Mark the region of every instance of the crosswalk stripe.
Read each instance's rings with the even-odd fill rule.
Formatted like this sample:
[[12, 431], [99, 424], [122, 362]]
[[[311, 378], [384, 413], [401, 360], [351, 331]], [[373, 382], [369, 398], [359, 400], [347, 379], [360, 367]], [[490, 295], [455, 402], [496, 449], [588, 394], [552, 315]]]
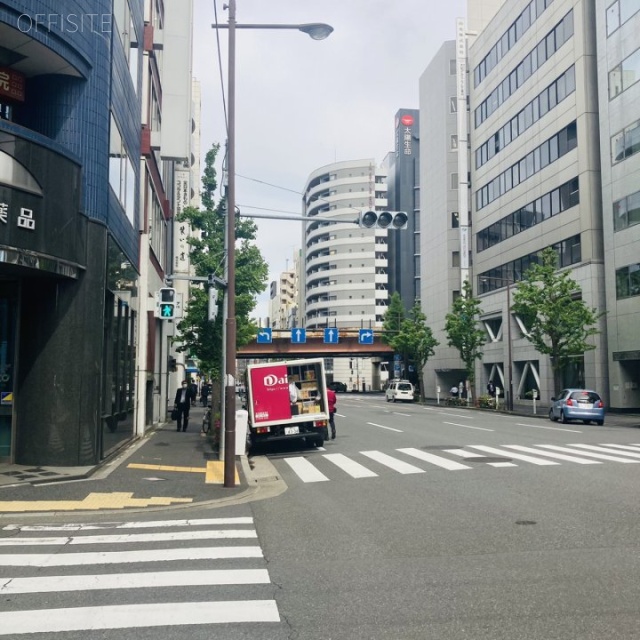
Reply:
[[249, 538], [257, 538], [256, 530], [208, 530], [204, 531], [190, 531], [162, 533], [104, 535], [55, 537], [35, 538], [20, 538], [0, 539], [0, 546], [16, 546], [21, 545], [25, 546], [38, 545], [75, 545], [98, 544], [116, 544], [187, 540]]
[[393, 457], [378, 451], [363, 451], [362, 454], [402, 474], [407, 474], [424, 473], [425, 471], [413, 465], [404, 462]]
[[573, 462], [580, 464], [601, 464], [600, 461], [581, 458], [576, 457], [559, 453], [554, 453], [547, 451], [541, 451], [537, 449], [529, 447], [517, 445], [502, 445], [509, 449], [513, 449], [527, 453], [533, 453], [557, 459]]
[[627, 450], [630, 450], [636, 452], [640, 452], [640, 447], [632, 445], [607, 444], [606, 444], [602, 446], [605, 446], [611, 448]]
[[599, 446], [584, 444], [570, 444], [569, 446], [582, 448], [598, 452], [617, 455], [639, 459], [640, 459], [640, 452], [635, 453], [627, 451], [619, 451], [614, 449], [610, 449], [603, 446]]
[[529, 462], [536, 465], [545, 466], [558, 465], [559, 463], [553, 461], [529, 456], [522, 454], [515, 453], [492, 447], [480, 445], [470, 445], [472, 449], [477, 449], [485, 452], [509, 458], [513, 458]]
[[280, 622], [276, 601], [272, 600], [246, 600], [244, 601], [182, 602], [90, 607], [32, 610], [0, 613], [0, 636], [9, 636], [30, 633], [47, 633], [95, 630], [190, 625], [248, 622]]
[[6, 583], [0, 586], [0, 595], [34, 593], [81, 591], [109, 589], [152, 588], [167, 587], [236, 585], [253, 584], [268, 584], [270, 581], [267, 569], [239, 569], [235, 570], [203, 570], [124, 573], [70, 576], [41, 576], [33, 578], [3, 577]]
[[396, 450], [398, 451], [443, 468], [450, 470], [456, 470], [471, 469], [472, 467], [453, 461], [435, 455], [415, 448], [402, 448]]
[[568, 447], [564, 447], [555, 445], [546, 445], [535, 445], [538, 447], [546, 448], [571, 454], [577, 454], [583, 456], [592, 457], [598, 459], [606, 460], [624, 463], [636, 463], [639, 461], [598, 453], [585, 451]]
[[262, 558], [263, 554], [261, 548], [257, 546], [229, 546], [227, 547], [204, 547], [142, 550], [118, 552], [81, 553], [57, 554], [16, 554], [0, 555], [0, 566], [46, 567], [67, 566], [76, 566], [100, 564], [114, 564], [206, 560], [234, 559], [239, 558]]
[[301, 479], [305, 483], [328, 481], [330, 479], [323, 474], [310, 463], [309, 461], [302, 457], [295, 457], [291, 458], [286, 458], [285, 461], [291, 468]]
[[199, 526], [207, 526], [253, 524], [253, 517], [234, 517], [232, 518], [220, 518], [198, 519], [153, 521], [149, 521], [114, 523], [93, 524], [89, 523], [84, 524], [70, 523], [59, 525], [16, 525], [12, 524], [4, 526], [1, 530], [40, 531], [78, 531], [101, 530], [111, 530], [145, 528]]
[[[477, 453], [469, 452], [463, 449], [447, 449], [446, 451], [451, 454], [456, 455], [463, 458], [478, 458]], [[488, 465], [499, 468], [502, 467], [517, 467], [517, 465], [511, 462], [489, 462]]]
[[379, 475], [364, 466], [342, 454], [327, 454], [322, 456], [333, 463], [349, 475], [355, 478], [376, 477]]

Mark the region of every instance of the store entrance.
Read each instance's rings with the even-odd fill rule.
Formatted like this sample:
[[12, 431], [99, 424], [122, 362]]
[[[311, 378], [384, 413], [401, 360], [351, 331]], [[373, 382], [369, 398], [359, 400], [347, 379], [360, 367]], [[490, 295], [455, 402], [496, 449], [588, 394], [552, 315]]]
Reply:
[[14, 415], [14, 397], [16, 333], [17, 299], [17, 282], [0, 281], [0, 461], [12, 461], [12, 450]]

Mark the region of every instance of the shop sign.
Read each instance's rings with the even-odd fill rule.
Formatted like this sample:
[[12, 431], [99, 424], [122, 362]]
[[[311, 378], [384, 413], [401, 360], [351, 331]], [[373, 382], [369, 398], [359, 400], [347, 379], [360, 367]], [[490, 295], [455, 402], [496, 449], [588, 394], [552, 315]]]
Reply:
[[6, 67], [0, 67], [0, 97], [9, 98], [16, 101], [24, 102], [25, 98], [25, 76], [21, 73]]

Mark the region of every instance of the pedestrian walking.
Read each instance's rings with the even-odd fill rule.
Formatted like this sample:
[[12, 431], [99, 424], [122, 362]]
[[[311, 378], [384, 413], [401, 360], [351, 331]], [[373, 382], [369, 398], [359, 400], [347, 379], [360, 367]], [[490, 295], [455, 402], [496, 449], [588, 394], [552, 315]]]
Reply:
[[195, 399], [192, 389], [189, 384], [188, 380], [184, 380], [180, 388], [177, 390], [175, 398], [174, 407], [178, 411], [177, 422], [177, 432], [181, 431], [186, 432], [188, 424], [190, 408], [192, 403]]
[[493, 397], [495, 396], [496, 388], [492, 380], [490, 380], [487, 385], [487, 392], [489, 396]]
[[331, 438], [332, 440], [336, 438], [336, 432], [335, 421], [334, 417], [336, 410], [337, 397], [335, 391], [331, 389], [327, 389], [327, 395], [329, 414], [330, 418], [329, 423], [331, 430]]

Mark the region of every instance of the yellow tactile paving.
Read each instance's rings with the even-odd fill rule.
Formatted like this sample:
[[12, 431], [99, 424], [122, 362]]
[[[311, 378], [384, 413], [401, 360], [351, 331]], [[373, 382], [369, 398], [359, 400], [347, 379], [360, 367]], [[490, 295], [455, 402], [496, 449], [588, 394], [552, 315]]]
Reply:
[[142, 498], [133, 498], [133, 492], [115, 492], [113, 493], [92, 493], [82, 500], [36, 501], [0, 501], [0, 512], [13, 512], [52, 511], [92, 510], [107, 509], [120, 509], [130, 507], [167, 506], [176, 503], [190, 503], [194, 500], [190, 498], [156, 497]]
[[[207, 461], [205, 484], [224, 484], [224, 461]], [[239, 477], [237, 469], [236, 467], [234, 471], [235, 477], [235, 485], [239, 484]]]
[[132, 463], [127, 465], [128, 468], [139, 469], [162, 471], [178, 472], [201, 473], [206, 473], [206, 468], [202, 467], [185, 467], [162, 465], [157, 465], [137, 463]]

